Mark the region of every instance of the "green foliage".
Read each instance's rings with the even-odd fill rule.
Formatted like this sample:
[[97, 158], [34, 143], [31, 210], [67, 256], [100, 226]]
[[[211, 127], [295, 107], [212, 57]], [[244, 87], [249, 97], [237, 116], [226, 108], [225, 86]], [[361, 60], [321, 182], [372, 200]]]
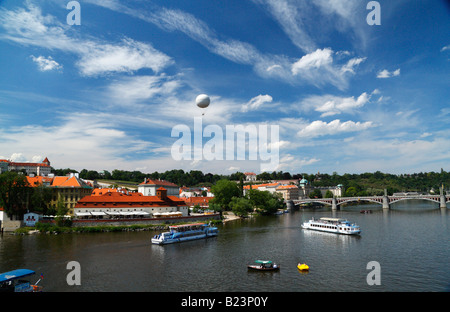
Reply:
[[251, 203], [248, 199], [241, 197], [233, 197], [229, 205], [231, 209], [236, 216], [244, 217], [248, 215], [249, 213], [253, 211], [253, 208]]
[[21, 218], [26, 211], [27, 207], [27, 203], [32, 189], [28, 187], [28, 183], [25, 176], [21, 174], [14, 172], [8, 172], [10, 171], [0, 174], [0, 207], [3, 207], [5, 212], [9, 216], [15, 216]]
[[29, 191], [31, 191], [30, 202], [29, 204], [30, 206], [29, 210], [32, 211], [36, 212], [40, 212], [44, 214], [47, 214], [50, 208], [49, 205], [50, 202], [52, 197], [52, 189], [48, 187], [42, 185], [38, 185], [40, 186], [34, 187]]
[[227, 180], [219, 180], [215, 185], [211, 187], [211, 192], [214, 194], [214, 198], [210, 200], [210, 204], [216, 204], [220, 206], [222, 210], [231, 210], [229, 205], [233, 197], [239, 197], [240, 191], [238, 185], [234, 182]]
[[322, 198], [322, 194], [320, 190], [318, 189], [314, 189], [309, 195], [310, 198]]
[[253, 207], [255, 208], [258, 213], [266, 215], [267, 214], [271, 214], [275, 213], [279, 209], [284, 209], [284, 201], [280, 194], [276, 193], [273, 194], [268, 191], [250, 190], [247, 193], [248, 198]]

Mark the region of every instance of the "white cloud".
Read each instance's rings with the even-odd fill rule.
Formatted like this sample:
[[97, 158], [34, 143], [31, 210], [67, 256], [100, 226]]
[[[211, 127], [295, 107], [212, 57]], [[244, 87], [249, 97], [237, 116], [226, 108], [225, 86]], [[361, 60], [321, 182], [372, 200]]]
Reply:
[[385, 69], [377, 73], [377, 78], [389, 78], [397, 76], [401, 75], [400, 74], [400, 69], [398, 69], [394, 71], [390, 72], [386, 69]]
[[254, 2], [258, 3], [264, 7], [268, 13], [272, 15], [274, 19], [278, 22], [283, 30], [293, 43], [303, 51], [309, 53], [317, 49], [316, 44], [307, 31], [308, 21], [309, 23], [307, 12], [310, 12], [311, 9], [307, 2], [301, 2], [293, 3], [292, 1], [278, 0], [254, 0]]
[[[318, 48], [317, 40], [321, 40], [335, 31], [346, 32], [352, 31], [354, 33], [351, 37], [357, 39], [353, 42], [365, 48], [367, 39], [366, 32], [367, 27], [361, 27], [365, 20], [356, 18], [354, 16], [363, 16], [365, 7], [361, 6], [359, 0], [310, 0], [306, 1], [284, 0], [252, 0], [268, 12], [281, 27], [284, 32], [296, 46], [306, 53], [310, 53]], [[326, 20], [325, 24], [320, 21]]]
[[250, 101], [242, 106], [241, 111], [244, 112], [255, 110], [256, 110], [260, 107], [265, 103], [269, 103], [272, 102], [273, 98], [269, 95], [258, 95], [250, 100]]
[[42, 56], [36, 57], [34, 55], [30, 55], [31, 59], [37, 64], [40, 71], [50, 71], [56, 69], [60, 69], [63, 67], [60, 64], [53, 60], [54, 59], [50, 56], [47, 58], [46, 58]]
[[9, 159], [11, 160], [9, 161], [16, 162], [26, 162], [27, 160], [25, 156], [21, 153], [13, 153]]
[[364, 58], [353, 58], [348, 61], [347, 64], [343, 65], [341, 69], [344, 72], [350, 72], [354, 74], [355, 73], [354, 68], [355, 67], [361, 63], [366, 60], [365, 56]]
[[77, 63], [83, 74], [88, 76], [92, 76], [112, 72], [131, 72], [136, 71], [142, 68], [149, 68], [156, 72], [160, 72], [163, 68], [172, 63], [171, 59], [163, 53], [156, 50], [150, 44], [135, 41], [126, 37], [121, 43], [111, 44], [101, 44], [92, 42], [86, 46], [90, 47], [85, 51], [81, 51], [81, 58]]
[[319, 49], [309, 54], [305, 55], [292, 65], [292, 72], [294, 75], [301, 74], [312, 69], [320, 68], [332, 64], [333, 60], [332, 55], [333, 51], [328, 48], [323, 49]]
[[112, 82], [108, 88], [108, 93], [112, 101], [116, 102], [119, 104], [129, 104], [127, 103], [135, 104], [139, 102], [143, 102], [157, 96], [167, 96], [173, 93], [181, 85], [181, 81], [173, 77], [164, 75], [154, 76], [147, 75], [143, 76], [138, 76], [126, 77]]
[[[316, 49], [313, 43], [303, 50], [310, 52], [292, 65], [292, 59], [283, 55], [275, 55], [262, 53], [251, 44], [233, 39], [221, 39], [208, 25], [191, 14], [183, 11], [164, 8], [160, 9], [156, 8], [150, 12], [139, 11], [119, 4], [115, 2], [106, 5], [95, 0], [89, 0], [94, 3], [132, 16], [153, 24], [166, 31], [180, 31], [199, 43], [212, 52], [233, 62], [252, 66], [255, 72], [262, 77], [279, 79], [291, 83], [308, 83], [319, 87], [330, 83], [340, 89], [347, 88], [349, 75], [355, 74], [354, 68], [366, 58], [355, 58], [343, 65], [333, 64], [332, 53], [331, 49]], [[279, 4], [274, 0], [267, 3], [283, 13], [283, 18], [288, 19], [290, 10], [286, 7], [284, 2]], [[304, 41], [299, 39], [299, 46], [303, 45]], [[291, 20], [289, 24], [286, 29], [293, 25]]]
[[[170, 57], [153, 48], [151, 44], [140, 42], [127, 38], [115, 43], [106, 43], [92, 37], [86, 38], [70, 36], [67, 26], [62, 24], [51, 15], [43, 16], [40, 8], [27, 1], [27, 9], [19, 8], [14, 11], [9, 11], [5, 9], [0, 9], [0, 25], [6, 31], [0, 35], [0, 39], [11, 41], [27, 46], [35, 46], [50, 49], [54, 49], [78, 55], [79, 59], [77, 63], [82, 75], [91, 76], [107, 74], [113, 72], [132, 72], [144, 68], [149, 68], [156, 72], [173, 63]], [[57, 65], [47, 60], [47, 67]]]
[[447, 50], [450, 50], [450, 45], [449, 45], [442, 47], [443, 48], [439, 51], [443, 52]]
[[331, 116], [343, 113], [352, 113], [356, 109], [362, 107], [369, 102], [371, 95], [365, 92], [356, 99], [352, 96], [353, 97], [342, 97], [330, 95], [315, 96], [311, 96], [304, 99], [301, 103], [304, 110], [308, 110], [313, 109], [318, 112], [322, 113], [321, 117]]
[[326, 83], [330, 83], [340, 89], [345, 89], [348, 85], [348, 75], [355, 74], [354, 67], [358, 65], [367, 58], [354, 58], [350, 60], [344, 65], [335, 64], [333, 57], [334, 52], [329, 48], [325, 48], [323, 49], [319, 49], [303, 56], [299, 60], [292, 64], [291, 68], [292, 74], [310, 82], [317, 86], [320, 86]]
[[[16, 161], [28, 161], [24, 155], [36, 155], [36, 153], [47, 156], [56, 168], [66, 166], [81, 169], [86, 165], [86, 158], [92, 168], [113, 168], [121, 168], [126, 158], [137, 153], [151, 153], [154, 143], [143, 141], [126, 133], [125, 131], [117, 129], [116, 121], [108, 116], [100, 114], [75, 113], [63, 118], [61, 125], [44, 126], [32, 125], [17, 127], [12, 127], [8, 129], [0, 129], [0, 137], [9, 137], [9, 142], [0, 142], [0, 150], [12, 153], [11, 160]], [[32, 160], [37, 160], [39, 156], [34, 156]], [[13, 153], [19, 149], [22, 153]]]
[[313, 122], [305, 127], [297, 133], [298, 136], [303, 137], [310, 137], [310, 138], [327, 135], [334, 135], [346, 132], [352, 132], [365, 130], [373, 126], [372, 122], [363, 122], [365, 123], [350, 121], [342, 122], [337, 119], [328, 123], [318, 120]]

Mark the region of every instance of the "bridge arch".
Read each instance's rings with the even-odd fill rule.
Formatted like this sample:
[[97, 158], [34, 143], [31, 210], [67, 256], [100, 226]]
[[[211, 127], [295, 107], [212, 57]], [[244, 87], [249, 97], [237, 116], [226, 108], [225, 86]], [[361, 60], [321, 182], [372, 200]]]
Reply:
[[406, 200], [424, 200], [434, 202], [439, 204], [440, 202], [439, 197], [438, 199], [430, 198], [413, 198], [409, 197], [411, 198], [400, 198], [394, 199], [388, 203], [390, 204], [390, 205], [394, 203]]
[[341, 200], [337, 202], [337, 205], [340, 206], [342, 204], [352, 202], [359, 202], [363, 201], [367, 202], [371, 202], [382, 205], [383, 203], [381, 199], [379, 202], [379, 200], [364, 198], [348, 198], [350, 199]]
[[303, 200], [297, 200], [293, 203], [298, 206], [298, 205], [310, 203], [318, 203], [327, 205], [332, 206], [332, 202], [330, 200], [330, 202], [323, 200], [318, 199], [316, 200], [312, 199], [308, 199], [308, 200], [301, 201]]

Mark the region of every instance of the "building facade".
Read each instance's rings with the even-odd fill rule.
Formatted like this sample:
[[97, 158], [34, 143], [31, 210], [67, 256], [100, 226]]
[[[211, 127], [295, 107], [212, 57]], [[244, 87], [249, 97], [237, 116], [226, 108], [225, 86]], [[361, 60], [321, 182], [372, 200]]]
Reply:
[[251, 182], [256, 181], [257, 177], [257, 175], [255, 173], [251, 172], [245, 172], [244, 174], [246, 177], [246, 181], [250, 181]]
[[159, 180], [145, 179], [142, 183], [138, 185], [138, 192], [145, 196], [156, 196], [157, 190], [161, 187], [165, 188], [167, 191], [167, 195], [170, 196], [174, 196], [179, 197], [180, 193], [180, 187], [173, 183], [163, 180]]
[[121, 218], [144, 217], [153, 218], [161, 216], [188, 216], [188, 206], [184, 201], [175, 196], [168, 195], [165, 188], [161, 187], [156, 190], [156, 196], [146, 196], [141, 193], [137, 192], [118, 191], [112, 192], [106, 192], [99, 194], [87, 196], [79, 200], [74, 209], [74, 215], [83, 218], [100, 218], [104, 219], [113, 218]]
[[12, 162], [8, 160], [0, 160], [0, 173], [5, 171], [5, 163], [7, 163], [7, 170], [10, 171], [23, 172], [27, 175], [47, 176], [51, 173], [51, 169], [50, 162], [46, 157], [42, 163], [15, 162]]
[[39, 176], [31, 177], [27, 176], [27, 180], [30, 186], [37, 187], [41, 185], [52, 189], [52, 197], [48, 207], [51, 208], [56, 209], [59, 201], [62, 201], [64, 205], [68, 210], [68, 215], [73, 215], [73, 210], [77, 202], [82, 198], [91, 194], [94, 188], [92, 187], [79, 178], [77, 174], [71, 174], [68, 176], [49, 176], [45, 177]]
[[299, 194], [300, 194], [298, 186], [294, 185], [281, 185], [276, 188], [276, 192], [280, 193], [282, 196], [284, 200], [298, 200], [299, 198]]

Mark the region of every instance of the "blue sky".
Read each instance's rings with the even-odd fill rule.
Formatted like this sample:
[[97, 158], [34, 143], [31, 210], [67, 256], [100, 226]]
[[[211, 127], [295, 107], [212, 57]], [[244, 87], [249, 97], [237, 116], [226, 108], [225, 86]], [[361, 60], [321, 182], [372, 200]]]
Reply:
[[[68, 25], [66, 18], [69, 13], [66, 0], [23, 1], [1, 0], [0, 8], [0, 157], [20, 161], [38, 161], [47, 156], [54, 167], [96, 170], [137, 170], [149, 172], [177, 169], [229, 174], [238, 171], [261, 172], [260, 160], [174, 160], [170, 149], [178, 138], [170, 136], [175, 125], [186, 125], [193, 129], [194, 117], [202, 117], [203, 126], [215, 125], [225, 131], [227, 125], [275, 125], [279, 127], [279, 140], [269, 142], [279, 148], [279, 163], [275, 170], [296, 173], [355, 173], [380, 171], [393, 173], [450, 170], [450, 30], [449, 7], [445, 1], [434, 0], [410, 1], [404, 0], [380, 1], [381, 25], [368, 25], [366, 18], [369, 13], [366, 0], [258, 0], [196, 1], [90, 0], [80, 1], [81, 25]], [[195, 105], [196, 95], [206, 93], [212, 100], [205, 113]]]

